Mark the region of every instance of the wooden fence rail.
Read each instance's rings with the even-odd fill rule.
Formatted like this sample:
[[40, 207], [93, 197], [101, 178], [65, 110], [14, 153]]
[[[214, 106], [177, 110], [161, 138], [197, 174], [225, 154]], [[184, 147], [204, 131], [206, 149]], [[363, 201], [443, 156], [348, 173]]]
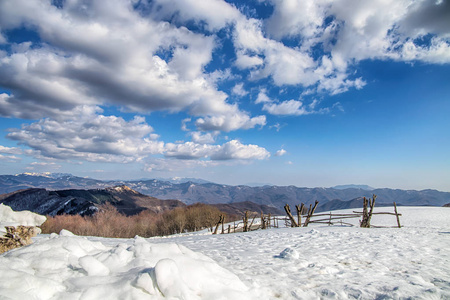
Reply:
[[[279, 217], [261, 214], [260, 216], [261, 220], [260, 224], [254, 224], [257, 215], [254, 215], [249, 225], [250, 216], [248, 210], [244, 214], [243, 221], [238, 223], [234, 222], [232, 227], [230, 224], [226, 232], [224, 228], [224, 216], [220, 216], [219, 220], [213, 233], [216, 234], [220, 225], [222, 226], [222, 233], [243, 232], [251, 231], [259, 229], [267, 229], [272, 227], [276, 228], [279, 227], [279, 221], [283, 221], [287, 227], [306, 227], [311, 223], [332, 225], [337, 224], [352, 226], [354, 226], [354, 224], [342, 221], [346, 219], [357, 218], [362, 218], [360, 221], [360, 227], [367, 228], [373, 227], [374, 228], [394, 228], [392, 227], [401, 228], [400, 217], [403, 214], [398, 213], [396, 204], [394, 201], [394, 213], [390, 212], [373, 212], [376, 196], [374, 194], [372, 199], [363, 198], [363, 212], [356, 211], [346, 214], [339, 213], [335, 214], [331, 212], [314, 214], [319, 202], [316, 200], [314, 206], [310, 205], [309, 209], [306, 209], [303, 203], [300, 205], [296, 205], [297, 215], [297, 221], [294, 217], [288, 204], [284, 206], [287, 216], [288, 217]], [[397, 226], [375, 226], [370, 224], [373, 215], [392, 215], [396, 216]], [[302, 226], [302, 217], [306, 218]]]

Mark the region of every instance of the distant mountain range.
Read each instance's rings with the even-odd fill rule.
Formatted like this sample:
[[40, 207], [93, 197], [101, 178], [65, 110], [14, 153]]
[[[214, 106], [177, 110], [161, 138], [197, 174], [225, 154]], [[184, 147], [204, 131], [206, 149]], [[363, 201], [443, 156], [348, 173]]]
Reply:
[[0, 203], [10, 206], [14, 210], [18, 211], [25, 210], [29, 210], [44, 215], [74, 214], [85, 215], [92, 215], [98, 211], [98, 205], [109, 203], [116, 207], [118, 211], [126, 215], [133, 215], [145, 210], [149, 210], [155, 213], [158, 213], [178, 207], [184, 207], [187, 205], [178, 200], [162, 200], [142, 194], [125, 186], [117, 186], [104, 189], [94, 189], [86, 190], [74, 189], [49, 191], [42, 188], [31, 188], [6, 194], [0, 195]]
[[307, 205], [312, 204], [317, 200], [319, 204], [318, 210], [325, 210], [325, 208], [342, 209], [350, 205], [349, 201], [353, 201], [351, 205], [358, 205], [362, 208], [362, 200], [358, 200], [359, 197], [372, 197], [373, 193], [377, 195], [377, 205], [386, 205], [391, 204], [395, 201], [398, 205], [419, 206], [442, 206], [450, 201], [450, 193], [433, 190], [405, 190], [381, 188], [373, 189], [367, 186], [340, 186], [333, 188], [304, 188], [293, 186], [259, 186], [255, 187], [245, 186], [234, 186], [198, 181], [194, 182], [181, 180], [177, 183], [164, 180], [150, 179], [127, 181], [105, 181], [73, 176], [69, 174], [62, 174], [58, 176], [48, 174], [44, 176], [37, 174], [20, 174], [16, 175], [0, 175], [0, 194], [12, 192], [20, 189], [35, 188], [44, 188], [48, 190], [75, 189], [103, 189], [114, 186], [125, 185], [142, 194], [151, 196], [160, 199], [174, 199], [179, 200], [186, 204], [191, 204], [199, 202], [209, 204], [228, 204], [248, 201], [282, 210], [286, 203], [292, 207], [303, 202]]
[[[110, 203], [121, 213], [127, 215], [132, 215], [140, 213], [144, 210], [148, 210], [154, 213], [160, 213], [169, 210], [181, 207], [186, 207], [186, 204], [178, 200], [161, 200], [150, 196], [144, 195], [125, 186], [116, 186], [103, 189], [92, 189], [84, 190], [80, 189], [58, 190], [51, 191], [41, 188], [31, 188], [0, 195], [0, 203], [10, 206], [15, 211], [29, 210], [40, 214], [53, 216], [63, 214], [78, 214], [84, 216], [89, 216], [95, 214], [98, 210], [99, 205]], [[253, 213], [263, 212], [264, 213], [281, 214], [281, 212], [275, 208], [257, 204], [248, 201], [246, 202], [229, 204], [219, 204], [211, 205], [216, 207], [220, 210], [231, 215], [241, 215], [247, 210]]]

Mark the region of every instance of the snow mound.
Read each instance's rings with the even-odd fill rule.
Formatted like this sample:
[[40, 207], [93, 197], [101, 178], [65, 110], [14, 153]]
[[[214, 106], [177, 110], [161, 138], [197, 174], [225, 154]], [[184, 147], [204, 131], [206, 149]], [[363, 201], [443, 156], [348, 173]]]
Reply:
[[274, 257], [285, 259], [292, 260], [294, 260], [299, 259], [300, 255], [298, 251], [296, 249], [290, 248], [289, 247], [285, 249], [277, 256]]
[[29, 211], [13, 211], [10, 207], [0, 203], [0, 235], [6, 232], [5, 226], [13, 226], [15, 227], [20, 225], [27, 226], [40, 226], [46, 221], [46, 217]]
[[204, 255], [190, 250], [184, 246], [172, 243], [168, 244], [152, 244], [139, 236], [133, 240], [111, 246], [82, 237], [71, 235], [66, 231], [61, 235], [54, 235], [38, 241], [28, 247], [15, 250], [0, 257], [0, 299], [15, 299], [166, 299], [245, 299], [248, 289], [236, 275], [219, 266], [216, 262]]

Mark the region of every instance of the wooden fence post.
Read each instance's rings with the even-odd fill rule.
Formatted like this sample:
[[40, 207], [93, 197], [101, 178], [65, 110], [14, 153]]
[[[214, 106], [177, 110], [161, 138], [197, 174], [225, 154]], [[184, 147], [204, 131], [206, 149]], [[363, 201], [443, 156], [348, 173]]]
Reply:
[[218, 223], [217, 223], [214, 231], [213, 234], [217, 234], [218, 229], [221, 223], [223, 224], [224, 216], [222, 215], [220, 215]]
[[312, 204], [310, 206], [310, 210], [309, 208], [308, 214], [305, 221], [304, 226], [305, 227], [307, 227], [310, 221], [310, 219], [312, 216], [319, 202], [319, 200], [318, 202], [316, 199], [315, 204], [313, 208], [311, 208]]
[[301, 226], [301, 215], [304, 208], [304, 203], [301, 203], [300, 207], [299, 205], [296, 205], [298, 220], [298, 225]]
[[299, 226], [292, 215], [291, 212], [290, 208], [288, 204], [287, 203], [284, 207], [285, 210], [291, 222], [291, 227], [299, 227]]
[[394, 206], [395, 213], [397, 221], [398, 227], [399, 228], [401, 228], [401, 226], [398, 213], [397, 210], [396, 202], [393, 202]]
[[244, 215], [243, 224], [243, 232], [247, 232], [248, 230], [248, 211], [245, 211]]
[[254, 216], [248, 228], [248, 231], [251, 231], [251, 228], [253, 224], [256, 217], [257, 216]]
[[225, 216], [223, 216], [222, 221], [222, 229], [221, 234], [224, 234], [225, 233], [224, 226]]
[[261, 211], [261, 229], [266, 229], [266, 225], [264, 217], [264, 215]]

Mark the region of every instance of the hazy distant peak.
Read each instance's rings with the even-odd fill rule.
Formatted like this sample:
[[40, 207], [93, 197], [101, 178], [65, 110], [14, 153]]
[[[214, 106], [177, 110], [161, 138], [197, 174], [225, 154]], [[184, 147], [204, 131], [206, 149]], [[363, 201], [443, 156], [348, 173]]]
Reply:
[[203, 179], [197, 178], [192, 178], [176, 177], [172, 177], [174, 178], [157, 179], [160, 180], [165, 181], [176, 184], [186, 183], [191, 182], [197, 184], [201, 184], [210, 183], [212, 182]]
[[23, 172], [25, 173], [15, 174], [15, 176], [19, 176], [23, 175], [28, 176], [45, 177], [50, 178], [57, 179], [65, 177], [71, 177], [74, 175], [67, 173], [58, 173], [44, 172], [40, 173], [34, 172]]
[[131, 192], [136, 194], [140, 194], [138, 192], [132, 189], [126, 185], [119, 185], [109, 188], [105, 189], [109, 191], [124, 192]]
[[367, 185], [361, 185], [349, 184], [347, 185], [338, 185], [331, 188], [336, 189], [340, 189], [340, 190], [352, 188], [357, 189], [368, 190], [372, 190], [376, 189]]

